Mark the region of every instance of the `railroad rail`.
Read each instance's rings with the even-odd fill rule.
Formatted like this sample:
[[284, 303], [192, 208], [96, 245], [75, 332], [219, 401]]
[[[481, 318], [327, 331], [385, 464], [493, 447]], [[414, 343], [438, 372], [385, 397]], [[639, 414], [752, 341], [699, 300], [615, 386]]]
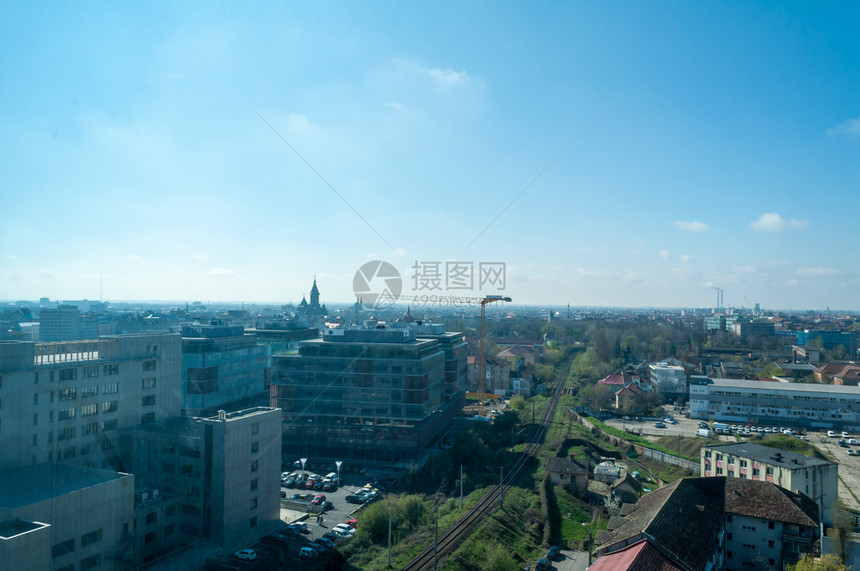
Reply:
[[505, 492], [518, 477], [521, 470], [536, 453], [551, 422], [561, 397], [565, 392], [564, 387], [572, 362], [571, 361], [557, 380], [552, 390], [551, 396], [543, 416], [533, 437], [503, 480], [501, 484], [488, 491], [475, 506], [432, 544], [404, 567], [404, 571], [421, 571], [434, 569], [435, 563], [452, 552], [464, 541], [475, 526], [499, 507], [498, 498], [504, 496]]

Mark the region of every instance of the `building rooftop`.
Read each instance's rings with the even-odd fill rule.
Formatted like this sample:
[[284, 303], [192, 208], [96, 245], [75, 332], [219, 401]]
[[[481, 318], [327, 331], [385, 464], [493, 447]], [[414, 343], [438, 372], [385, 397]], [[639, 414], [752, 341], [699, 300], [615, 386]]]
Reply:
[[857, 387], [838, 385], [831, 385], [812, 383], [785, 383], [754, 381], [734, 379], [712, 379], [713, 383], [712, 388], [740, 388], [744, 389], [755, 388], [759, 388], [763, 390], [821, 393], [860, 395]]
[[130, 474], [52, 463], [45, 463], [0, 473], [0, 507], [14, 509], [33, 504], [89, 487], [124, 478], [133, 478]]
[[748, 442], [739, 442], [727, 444], [706, 446], [704, 449], [731, 455], [744, 457], [756, 461], [792, 469], [833, 464], [833, 462], [789, 451], [782, 451], [765, 445]]

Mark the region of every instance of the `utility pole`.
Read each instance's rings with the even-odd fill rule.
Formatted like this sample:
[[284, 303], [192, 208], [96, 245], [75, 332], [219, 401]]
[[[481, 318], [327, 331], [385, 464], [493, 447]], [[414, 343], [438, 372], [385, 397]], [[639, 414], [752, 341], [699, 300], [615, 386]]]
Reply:
[[390, 569], [391, 566], [391, 542], [392, 522], [391, 509], [390, 496], [388, 499], [388, 562], [387, 564]]
[[463, 466], [461, 463], [460, 468], [460, 508], [464, 507], [463, 506]]
[[503, 468], [504, 467], [500, 466], [500, 475], [499, 496], [500, 508], [504, 507], [503, 506]]
[[434, 543], [434, 553], [433, 570], [436, 571], [437, 565], [437, 556], [438, 534], [438, 519], [435, 520]]

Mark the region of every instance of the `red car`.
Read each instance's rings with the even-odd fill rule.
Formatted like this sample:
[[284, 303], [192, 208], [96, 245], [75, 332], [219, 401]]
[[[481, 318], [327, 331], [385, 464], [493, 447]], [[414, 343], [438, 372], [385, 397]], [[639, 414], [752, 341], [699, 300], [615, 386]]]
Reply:
[[357, 526], [357, 521], [355, 518], [351, 518], [346, 520], [345, 520], [344, 524], [345, 523], [352, 527], [352, 528], [356, 528]]
[[311, 503], [315, 505], [319, 505], [326, 501], [326, 496], [321, 494], [320, 495], [316, 495], [311, 502]]

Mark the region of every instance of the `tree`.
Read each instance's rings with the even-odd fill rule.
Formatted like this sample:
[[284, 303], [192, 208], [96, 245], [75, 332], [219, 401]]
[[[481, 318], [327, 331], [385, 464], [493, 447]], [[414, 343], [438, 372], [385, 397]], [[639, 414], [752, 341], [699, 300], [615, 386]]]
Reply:
[[789, 571], [852, 571], [854, 567], [848, 567], [835, 555], [831, 554], [827, 554], [816, 560], [811, 554], [804, 554], [796, 564], [788, 567]]

